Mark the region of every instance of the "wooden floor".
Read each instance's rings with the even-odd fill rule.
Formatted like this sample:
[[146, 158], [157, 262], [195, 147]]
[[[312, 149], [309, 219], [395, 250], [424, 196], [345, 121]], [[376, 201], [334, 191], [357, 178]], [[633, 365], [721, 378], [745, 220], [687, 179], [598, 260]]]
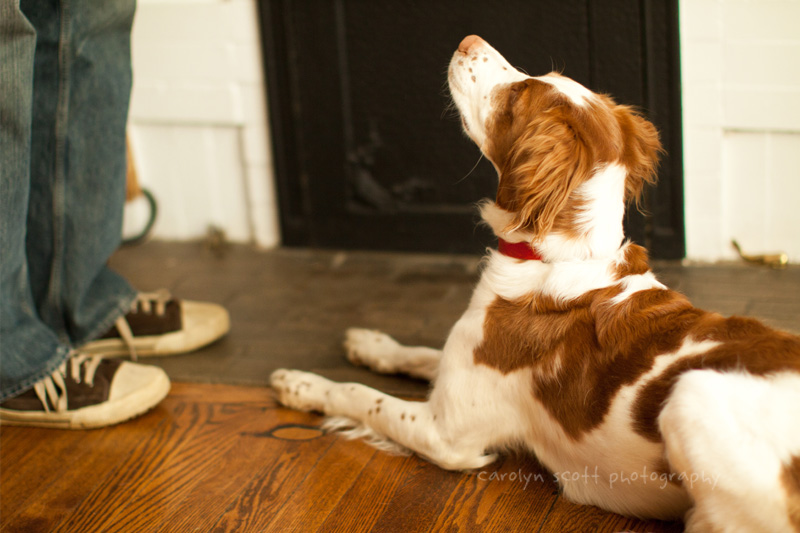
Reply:
[[[216, 301], [230, 310], [233, 329], [225, 339], [196, 353], [154, 360], [176, 383], [171, 394], [153, 413], [117, 427], [85, 432], [0, 428], [0, 531], [129, 532], [399, 531], [433, 530], [562, 532], [681, 531], [680, 524], [644, 523], [567, 502], [544, 470], [529, 458], [510, 458], [472, 474], [445, 472], [414, 457], [392, 457], [361, 444], [317, 432], [318, 417], [279, 408], [266, 384], [271, 371], [282, 366], [316, 371], [338, 381], [361, 381], [384, 391], [410, 398], [424, 398], [428, 384], [401, 378], [377, 375], [348, 364], [341, 346], [342, 332], [349, 326], [373, 327], [391, 333], [404, 343], [439, 346], [466, 305], [477, 277], [478, 257], [297, 250], [258, 251], [246, 246], [231, 246], [216, 254], [196, 243], [152, 243], [119, 250], [111, 264], [142, 290], [166, 287], [182, 298]], [[772, 325], [800, 333], [800, 266], [778, 271], [735, 265], [688, 266], [677, 263], [656, 264], [659, 277], [707, 310], [764, 318]]]
[[7, 532], [162, 532], [373, 531], [404, 532], [418, 531], [643, 532], [681, 532], [680, 524], [643, 522], [572, 504], [560, 496], [549, 475], [529, 458], [508, 458], [473, 474], [446, 472], [415, 457], [398, 457], [375, 451], [367, 445], [320, 433], [315, 427], [320, 417], [280, 408], [268, 388], [221, 385], [175, 383], [169, 397], [153, 411], [133, 421], [115, 427], [89, 431], [67, 431], [5, 427], [0, 430], [0, 530]]

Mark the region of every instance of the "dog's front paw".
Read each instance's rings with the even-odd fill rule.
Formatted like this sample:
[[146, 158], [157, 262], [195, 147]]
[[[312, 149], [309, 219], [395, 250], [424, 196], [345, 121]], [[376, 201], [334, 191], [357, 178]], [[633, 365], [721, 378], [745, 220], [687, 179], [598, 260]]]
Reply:
[[344, 346], [347, 352], [348, 361], [356, 365], [362, 365], [381, 373], [396, 373], [397, 369], [394, 358], [400, 345], [394, 339], [380, 331], [356, 328], [351, 328], [346, 331]]
[[272, 373], [270, 380], [271, 387], [277, 392], [279, 402], [288, 407], [304, 411], [316, 411], [325, 412], [325, 402], [334, 383], [316, 374], [295, 370], [279, 369]]

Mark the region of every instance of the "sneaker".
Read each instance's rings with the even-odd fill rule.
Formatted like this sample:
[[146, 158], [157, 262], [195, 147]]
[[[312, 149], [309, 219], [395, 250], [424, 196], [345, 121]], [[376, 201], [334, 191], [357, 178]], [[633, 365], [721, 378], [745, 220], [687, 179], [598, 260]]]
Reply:
[[109, 360], [81, 353], [75, 353], [54, 372], [36, 383], [33, 389], [0, 403], [0, 424], [67, 429], [85, 429], [102, 427], [119, 423], [128, 420], [144, 413], [157, 405], [169, 392], [170, 382], [165, 372], [157, 367], [115, 360]]
[[172, 298], [168, 291], [162, 290], [151, 293], [139, 293], [131, 308], [130, 312], [116, 321], [115, 326], [100, 338], [81, 347], [82, 352], [107, 356], [118, 356], [131, 355], [134, 360], [139, 356], [160, 356], [185, 353], [198, 349], [217, 340], [226, 334], [230, 328], [230, 321], [228, 311], [220, 306], [212, 303], [185, 301]]

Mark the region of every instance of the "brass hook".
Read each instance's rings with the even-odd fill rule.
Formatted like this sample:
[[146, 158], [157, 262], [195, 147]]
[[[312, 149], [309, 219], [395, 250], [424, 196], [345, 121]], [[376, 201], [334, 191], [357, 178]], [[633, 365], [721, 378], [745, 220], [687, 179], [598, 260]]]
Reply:
[[743, 253], [740, 246], [736, 240], [731, 240], [732, 244], [742, 259], [750, 263], [765, 265], [778, 269], [786, 268], [788, 264], [788, 256], [786, 253], [758, 254], [752, 255]]

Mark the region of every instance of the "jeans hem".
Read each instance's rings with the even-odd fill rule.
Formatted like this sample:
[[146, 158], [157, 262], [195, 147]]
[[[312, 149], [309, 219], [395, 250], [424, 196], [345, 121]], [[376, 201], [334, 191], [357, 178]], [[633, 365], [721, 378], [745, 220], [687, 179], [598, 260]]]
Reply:
[[69, 346], [63, 345], [59, 345], [55, 353], [43, 370], [9, 390], [10, 391], [0, 397], [0, 402], [4, 401], [24, 393], [31, 389], [37, 383], [54, 372], [70, 357], [72, 350]]
[[13, 387], [7, 393], [0, 393], [0, 402], [27, 392], [37, 383], [57, 370], [75, 351], [79, 351], [79, 346], [97, 338], [109, 330], [117, 319], [127, 313], [136, 297], [137, 292], [132, 288], [129, 292], [118, 297], [116, 302], [102, 320], [98, 321], [97, 326], [87, 335], [85, 340], [82, 339], [78, 342], [74, 342], [72, 347], [64, 344], [58, 345], [55, 352], [43, 369], [30, 378]]
[[97, 322], [97, 326], [93, 329], [81, 339], [73, 340], [73, 344], [79, 352], [81, 346], [98, 338], [110, 330], [118, 318], [127, 314], [130, 310], [132, 305], [135, 300], [138, 293], [135, 289], [131, 289], [128, 293], [121, 296], [117, 299], [117, 303], [112, 307], [102, 320]]

